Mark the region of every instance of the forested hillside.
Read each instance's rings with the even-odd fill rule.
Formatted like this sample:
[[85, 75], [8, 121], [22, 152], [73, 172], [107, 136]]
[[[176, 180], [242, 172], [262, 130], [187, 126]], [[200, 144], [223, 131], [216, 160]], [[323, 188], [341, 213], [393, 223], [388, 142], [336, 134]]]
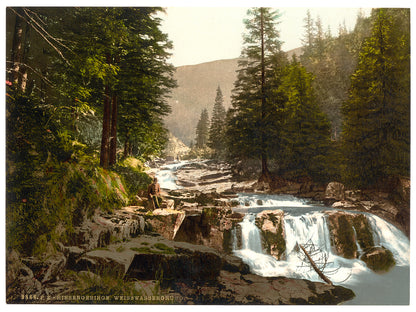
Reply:
[[[205, 146], [212, 148], [212, 157], [224, 157], [243, 168], [254, 162], [260, 176], [259, 180], [280, 185], [288, 179], [321, 181], [338, 180], [357, 187], [380, 187], [402, 176], [409, 177], [410, 161], [410, 39], [409, 9], [373, 9], [370, 17], [358, 14], [355, 28], [350, 32], [341, 24], [335, 37], [330, 31], [325, 31], [319, 17], [315, 19], [308, 13], [305, 19], [302, 53], [289, 55], [281, 50], [281, 44], [276, 27], [280, 12], [265, 8], [253, 8], [248, 11], [249, 19], [245, 20], [247, 32], [244, 36], [244, 43], [231, 96], [231, 105], [220, 119], [217, 114], [218, 92], [211, 100], [213, 109], [201, 108], [200, 118], [195, 111], [196, 147], [206, 151]], [[227, 95], [220, 96], [222, 104], [228, 108]], [[211, 143], [220, 143], [219, 132], [225, 139], [225, 145]], [[218, 124], [225, 124], [224, 128], [218, 131]], [[214, 132], [216, 138], [210, 138]], [[207, 113], [211, 115], [207, 121]]]
[[195, 138], [195, 129], [202, 109], [206, 108], [211, 113], [214, 102], [217, 87], [220, 86], [223, 92], [226, 107], [230, 107], [230, 100], [231, 92], [236, 76], [236, 72], [238, 59], [232, 59], [228, 60], [222, 60], [195, 65], [183, 66], [176, 68], [175, 76], [178, 86], [172, 93], [172, 97], [169, 99], [169, 103], [172, 108], [172, 113], [165, 118], [166, 125], [171, 132], [185, 143], [189, 145]]
[[159, 30], [161, 20], [156, 17], [161, 8], [38, 8], [9, 7], [7, 11], [7, 89], [6, 100], [7, 146], [6, 150], [7, 170], [7, 246], [24, 253], [40, 252], [56, 238], [64, 239], [75, 225], [98, 209], [111, 211], [128, 203], [140, 189], [147, 186], [149, 178], [144, 172], [140, 161], [129, 161], [128, 156], [134, 156], [142, 161], [161, 153], [167, 140], [167, 132], [162, 119], [171, 111], [166, 99], [175, 84], [173, 77], [174, 68], [167, 61], [171, 44], [166, 35]]
[[[356, 25], [353, 30], [348, 30], [345, 25], [340, 25], [338, 29], [330, 32], [322, 23], [319, 17], [313, 17], [308, 13], [304, 21], [303, 46], [286, 52], [288, 60], [291, 60], [293, 55], [297, 55], [301, 62], [314, 76], [314, 87], [319, 105], [327, 115], [331, 123], [331, 137], [338, 140], [342, 129], [341, 105], [346, 100], [348, 90], [350, 86], [350, 78], [357, 65], [359, 52], [364, 39], [369, 36], [371, 28], [370, 19], [362, 14], [357, 15]], [[216, 61], [195, 65], [181, 66], [176, 69], [175, 76], [179, 86], [173, 91], [169, 104], [172, 108], [172, 113], [165, 118], [166, 124], [172, 133], [189, 145], [195, 138], [195, 128], [202, 109], [206, 108], [211, 115], [214, 103], [216, 87], [220, 86], [224, 97], [224, 104], [227, 110], [230, 106], [232, 90], [237, 77], [238, 63], [239, 59], [229, 59]]]
[[[186, 144], [190, 145], [192, 141], [195, 141], [195, 129], [202, 110], [206, 108], [211, 116], [218, 85], [221, 88], [224, 99], [224, 105], [227, 110], [230, 106], [231, 102], [231, 92], [234, 87], [234, 83], [237, 77], [238, 59], [230, 59], [226, 60], [221, 60], [194, 65], [190, 65], [177, 67], [174, 77], [177, 81], [178, 87], [173, 90], [172, 95], [168, 102], [173, 111], [165, 119], [167, 128], [177, 137], [181, 139]], [[287, 52], [289, 58], [294, 54], [299, 55], [301, 52], [301, 47]]]

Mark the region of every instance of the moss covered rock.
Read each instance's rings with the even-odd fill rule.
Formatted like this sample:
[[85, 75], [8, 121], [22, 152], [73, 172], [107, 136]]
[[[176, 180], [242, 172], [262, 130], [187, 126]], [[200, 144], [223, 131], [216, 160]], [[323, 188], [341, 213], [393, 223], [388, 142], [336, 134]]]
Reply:
[[256, 215], [256, 223], [257, 227], [261, 230], [263, 239], [263, 248], [270, 254], [279, 260], [283, 259], [285, 254], [286, 246], [284, 234], [284, 226], [283, 222], [284, 218], [284, 212], [281, 210], [265, 210]]
[[358, 245], [362, 250], [374, 246], [374, 244], [371, 227], [365, 215], [362, 214], [352, 213], [341, 211], [327, 211], [328, 219], [328, 224], [331, 236], [332, 244], [337, 254], [345, 258], [352, 259], [359, 257], [359, 252]]
[[387, 249], [383, 247], [371, 247], [366, 249], [364, 253], [361, 257], [361, 260], [365, 262], [369, 268], [376, 272], [382, 273], [384, 272], [388, 272], [391, 268], [395, 266], [395, 261], [392, 252]]

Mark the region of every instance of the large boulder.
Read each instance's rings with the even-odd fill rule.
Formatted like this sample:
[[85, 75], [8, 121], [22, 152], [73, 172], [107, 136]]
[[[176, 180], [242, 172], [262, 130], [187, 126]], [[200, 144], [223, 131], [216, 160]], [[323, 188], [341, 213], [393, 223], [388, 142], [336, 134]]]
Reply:
[[387, 249], [383, 247], [371, 247], [366, 249], [364, 253], [360, 259], [366, 263], [369, 268], [376, 272], [380, 272], [381, 273], [389, 271], [393, 267], [395, 266], [395, 262], [393, 254]]
[[345, 199], [345, 187], [342, 183], [338, 182], [330, 182], [327, 186], [325, 192], [325, 200], [328, 201], [340, 201]]
[[145, 232], [145, 219], [138, 213], [142, 207], [132, 206], [116, 210], [112, 213], [104, 213], [97, 211], [95, 215], [89, 220], [85, 220], [79, 227], [75, 227], [73, 232], [66, 243], [66, 245], [73, 246], [77, 246], [85, 250], [91, 250], [98, 247], [103, 247], [107, 245], [112, 241], [118, 240], [122, 241], [136, 236]]
[[220, 251], [231, 252], [231, 244], [232, 242], [231, 231], [235, 225], [243, 220], [243, 215], [236, 213], [232, 213], [231, 208], [227, 207], [202, 207], [204, 208], [185, 210], [187, 214], [178, 231], [175, 237], [175, 241], [181, 241], [195, 244], [208, 246]]
[[284, 218], [284, 212], [281, 210], [265, 210], [257, 214], [256, 219], [256, 223], [257, 227], [261, 230], [263, 239], [263, 248], [271, 255], [280, 261], [284, 258], [286, 249], [285, 241], [284, 224], [283, 222]]
[[249, 269], [240, 258], [230, 255], [226, 256], [214, 249], [200, 245], [195, 245], [183, 242], [175, 242], [167, 239], [160, 235], [142, 235], [127, 242], [121, 242], [107, 246], [106, 248], [98, 248], [82, 255], [70, 268], [75, 271], [89, 271], [94, 273], [112, 275], [118, 278], [146, 280], [154, 280], [161, 279], [173, 281], [178, 279], [183, 280], [214, 280], [218, 277], [220, 270], [224, 269], [234, 272], [241, 272], [248, 273]]
[[194, 281], [186, 283], [180, 282], [176, 283], [171, 287], [182, 296], [183, 303], [202, 304], [234, 304], [245, 305], [249, 304], [254, 305], [265, 304], [276, 305], [319, 304], [338, 304], [351, 299], [355, 296], [352, 291], [340, 286], [334, 286], [297, 279], [291, 279], [283, 277], [264, 277], [252, 274], [244, 274], [222, 270], [217, 278], [216, 282], [206, 283], [202, 281]]
[[352, 213], [341, 211], [327, 211], [329, 229], [333, 246], [337, 254], [345, 258], [350, 259], [358, 258], [359, 254], [358, 245], [361, 249], [365, 249], [374, 245], [371, 226], [364, 214]]
[[149, 225], [149, 230], [160, 234], [164, 237], [168, 239], [173, 240], [176, 236], [179, 229], [182, 223], [185, 218], [185, 212], [181, 211], [174, 210], [168, 209], [156, 209], [150, 213], [147, 213], [143, 215], [146, 221]]

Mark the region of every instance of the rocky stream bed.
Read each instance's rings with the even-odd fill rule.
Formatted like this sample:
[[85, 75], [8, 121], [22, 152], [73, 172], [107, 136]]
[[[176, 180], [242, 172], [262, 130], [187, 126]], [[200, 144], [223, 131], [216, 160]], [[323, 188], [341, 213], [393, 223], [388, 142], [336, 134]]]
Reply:
[[[14, 251], [7, 251], [7, 303], [73, 303], [198, 304], [339, 304], [352, 299], [355, 295], [353, 291], [347, 288], [322, 282], [279, 276], [270, 277], [253, 274], [249, 266], [233, 253], [236, 244], [241, 244], [240, 224], [246, 215], [237, 198], [239, 192], [254, 193], [275, 192], [307, 197], [314, 201], [324, 201], [333, 207], [374, 213], [389, 220], [407, 233], [410, 225], [404, 222], [406, 213], [396, 207], [387, 195], [380, 193], [371, 198], [361, 192], [344, 190], [341, 184], [333, 183], [325, 187], [308, 183], [291, 183], [278, 190], [270, 190], [267, 185], [259, 184], [254, 181], [235, 181], [228, 165], [209, 162], [185, 163], [176, 173], [178, 189], [164, 191], [164, 201], [162, 209], [148, 210], [144, 194], [138, 194], [136, 205], [119, 209], [110, 214], [99, 212], [75, 229], [66, 244], [56, 243], [58, 251], [42, 259], [22, 257]], [[327, 212], [334, 247], [339, 255], [348, 258], [357, 258], [360, 246], [367, 245], [366, 261], [376, 271], [389, 270], [394, 263], [384, 266], [391, 257], [388, 251], [378, 247], [371, 241], [367, 222], [356, 215], [338, 210]], [[285, 259], [286, 253], [282, 228], [283, 214], [281, 210], [263, 211], [256, 216], [256, 223], [263, 236], [263, 249], [276, 259]], [[120, 292], [104, 293], [79, 293], [79, 280], [99, 281], [108, 275], [119, 281], [134, 282], [136, 290], [133, 294]], [[397, 191], [405, 200], [408, 195], [407, 185], [404, 181]], [[149, 171], [152, 175], [160, 171], [156, 166]]]

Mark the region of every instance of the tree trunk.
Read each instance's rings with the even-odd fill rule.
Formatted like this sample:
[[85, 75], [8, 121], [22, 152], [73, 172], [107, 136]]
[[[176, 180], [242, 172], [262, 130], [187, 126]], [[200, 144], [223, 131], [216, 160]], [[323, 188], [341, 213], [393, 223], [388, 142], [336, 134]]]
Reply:
[[265, 182], [269, 183], [273, 181], [272, 180], [271, 174], [268, 168], [267, 157], [268, 156], [264, 153], [262, 153], [261, 157], [262, 167], [262, 171], [260, 176], [258, 180], [258, 182]]
[[113, 94], [112, 101], [111, 124], [111, 128], [110, 147], [109, 164], [110, 166], [115, 164], [116, 163], [117, 155], [117, 111], [118, 107], [117, 100], [117, 96]]
[[309, 254], [303, 246], [299, 244], [300, 247], [305, 254], [310, 263], [312, 267], [322, 280], [323, 280], [330, 285], [333, 285], [332, 281], [328, 280], [330, 279], [326, 277], [321, 270], [317, 267], [315, 263]]
[[128, 157], [129, 145], [128, 137], [125, 141], [124, 145], [124, 149], [123, 154], [124, 158], [127, 158]]
[[265, 128], [266, 122], [265, 124], [266, 114], [266, 108], [267, 102], [266, 104], [265, 83], [265, 53], [264, 30], [264, 26], [263, 8], [260, 9], [260, 15], [261, 21], [260, 29], [261, 41], [261, 123], [260, 121], [261, 127], [260, 131], [261, 133], [261, 150], [262, 172], [258, 182], [271, 182], [271, 177], [270, 173], [268, 169], [267, 160], [267, 154], [266, 152], [267, 148]]
[[19, 80], [19, 76], [20, 66], [22, 62], [23, 50], [23, 44], [22, 40], [23, 30], [23, 22], [22, 17], [18, 16], [23, 14], [23, 8], [16, 8], [18, 15], [16, 15], [15, 26], [13, 38], [11, 58], [11, 70], [9, 76], [9, 81], [17, 84]]
[[111, 110], [111, 104], [109, 91], [109, 87], [107, 84], [105, 87], [104, 101], [103, 122], [102, 138], [101, 145], [100, 161], [100, 165], [104, 168], [108, 168], [109, 162], [109, 142], [110, 132]]

